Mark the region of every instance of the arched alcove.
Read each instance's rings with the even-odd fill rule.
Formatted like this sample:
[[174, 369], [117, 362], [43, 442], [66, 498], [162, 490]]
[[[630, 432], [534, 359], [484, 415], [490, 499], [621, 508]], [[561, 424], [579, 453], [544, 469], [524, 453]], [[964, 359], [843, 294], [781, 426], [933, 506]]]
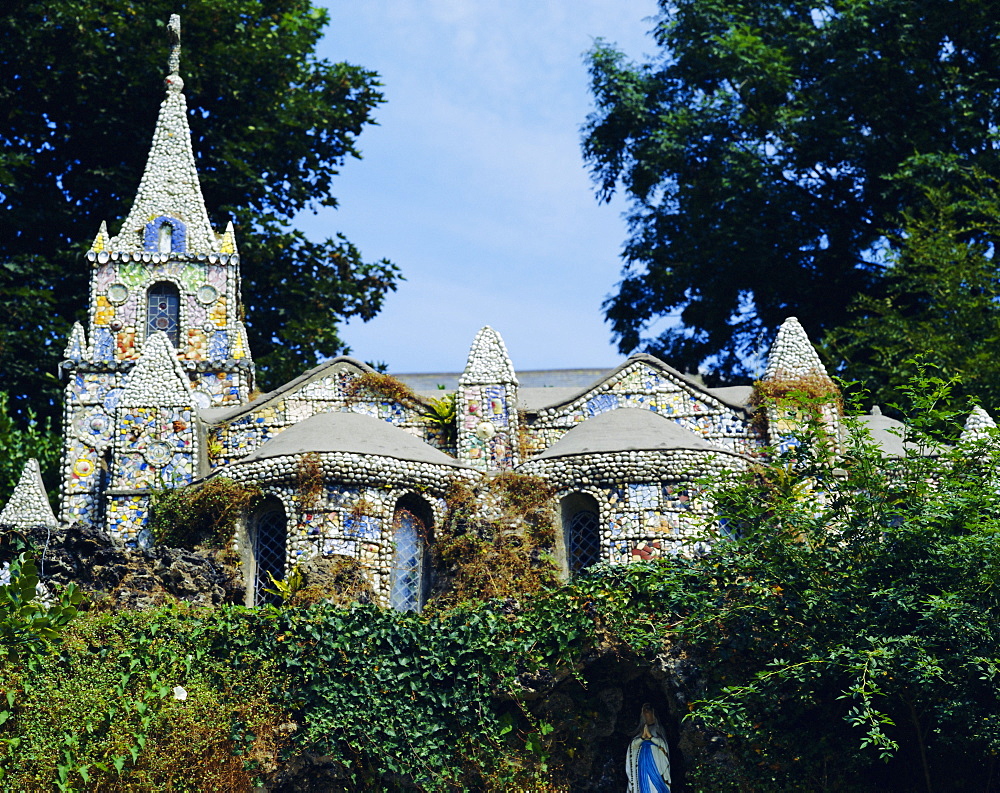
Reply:
[[601, 561], [600, 524], [600, 508], [594, 496], [581, 492], [573, 492], [560, 500], [561, 524], [568, 571], [571, 575]]
[[393, 518], [393, 560], [390, 584], [389, 604], [391, 608], [402, 611], [420, 611], [424, 604], [430, 581], [430, 570], [428, 560], [428, 549], [433, 529], [433, 511], [426, 500], [414, 494], [406, 494], [397, 501]]
[[264, 590], [274, 587], [271, 577], [280, 581], [285, 577], [287, 533], [287, 516], [282, 502], [276, 497], [270, 496], [255, 509], [248, 520], [247, 531], [251, 554], [248, 567], [248, 600], [252, 605], [276, 604], [280, 601], [280, 597]]
[[175, 348], [179, 346], [180, 326], [180, 300], [179, 291], [176, 285], [168, 281], [162, 281], [152, 284], [147, 291], [147, 336], [157, 332], [165, 332]]

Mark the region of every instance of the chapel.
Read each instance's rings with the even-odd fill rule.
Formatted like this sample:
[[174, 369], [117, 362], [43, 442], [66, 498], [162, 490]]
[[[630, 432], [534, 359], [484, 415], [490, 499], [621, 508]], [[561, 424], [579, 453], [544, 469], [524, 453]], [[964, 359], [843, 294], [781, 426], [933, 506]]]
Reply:
[[[250, 605], [263, 601], [270, 576], [281, 579], [297, 564], [316, 557], [349, 556], [361, 561], [382, 604], [405, 610], [420, 609], [428, 587], [427, 548], [447, 510], [446, 493], [456, 481], [471, 484], [509, 472], [540, 477], [554, 489], [558, 558], [566, 576], [598, 563], [622, 564], [683, 551], [713, 508], [696, 484], [702, 478], [745, 468], [767, 448], [791, 442], [802, 415], [756, 407], [752, 385], [711, 389], [649, 354], [637, 354], [584, 385], [523, 385], [498, 332], [486, 326], [473, 338], [465, 367], [448, 389], [391, 390], [370, 366], [346, 356], [324, 362], [268, 393], [257, 392], [253, 359], [241, 313], [240, 255], [235, 227], [213, 228], [200, 188], [179, 67], [179, 19], [170, 20], [173, 41], [163, 98], [144, 172], [128, 215], [114, 235], [102, 224], [86, 257], [91, 269], [87, 323], [74, 325], [61, 366], [65, 381], [59, 515], [52, 512], [34, 460], [0, 515], [0, 526], [98, 526], [122, 544], [141, 547], [153, 542], [147, 527], [154, 493], [220, 478], [258, 486], [265, 495], [245, 516], [235, 539], [243, 563]], [[761, 383], [832, 383], [797, 319], [789, 317], [777, 333]], [[877, 414], [866, 418], [890, 455], [907, 453], [894, 447], [893, 420]], [[822, 408], [822, 420], [836, 437], [841, 419], [835, 399]], [[322, 483], [306, 500], [301, 495], [301, 471], [310, 469]], [[454, 399], [454, 412], [441, 419], [441, 399]]]

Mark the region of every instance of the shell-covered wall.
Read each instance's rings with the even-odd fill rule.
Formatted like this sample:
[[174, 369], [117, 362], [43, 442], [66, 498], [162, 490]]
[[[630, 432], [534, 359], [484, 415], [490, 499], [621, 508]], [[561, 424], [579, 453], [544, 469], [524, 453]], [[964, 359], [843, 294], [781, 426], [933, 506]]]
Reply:
[[529, 461], [518, 467], [519, 472], [541, 477], [557, 488], [558, 500], [572, 493], [584, 493], [594, 498], [599, 506], [601, 553], [602, 561], [617, 564], [652, 558], [664, 553], [679, 553], [684, 545], [703, 535], [713, 511], [712, 504], [697, 482], [706, 477], [716, 478], [744, 468], [750, 459], [732, 453], [685, 450], [670, 451], [636, 451], [584, 455]]
[[764, 443], [745, 410], [730, 406], [669, 371], [649, 356], [636, 356], [611, 375], [581, 395], [565, 403], [542, 409], [524, 427], [525, 447], [529, 457], [545, 450], [575, 426], [597, 415], [619, 408], [637, 408], [650, 410], [672, 419], [683, 427], [722, 449], [743, 454], [754, 454]]
[[406, 404], [394, 398], [377, 394], [365, 389], [357, 390], [351, 387], [352, 381], [371, 369], [349, 359], [337, 359], [321, 367], [315, 373], [258, 400], [220, 419], [208, 429], [209, 445], [209, 465], [212, 469], [244, 458], [288, 427], [319, 413], [347, 411], [368, 415], [388, 422], [438, 448], [443, 448], [445, 441], [441, 434], [420, 417], [423, 409], [419, 404]]
[[478, 475], [472, 470], [367, 455], [328, 452], [310, 456], [309, 463], [317, 466], [322, 473], [323, 487], [319, 493], [304, 495], [299, 479], [303, 455], [291, 455], [236, 464], [226, 469], [225, 475], [237, 482], [257, 484], [267, 493], [277, 496], [283, 504], [288, 524], [286, 563], [290, 567], [318, 556], [346, 555], [358, 558], [370, 573], [375, 590], [383, 600], [388, 598], [393, 549], [393, 516], [399, 500], [408, 495], [416, 495], [425, 500], [433, 513], [435, 526], [444, 518], [446, 507], [444, 497], [449, 483], [455, 480], [474, 481]]

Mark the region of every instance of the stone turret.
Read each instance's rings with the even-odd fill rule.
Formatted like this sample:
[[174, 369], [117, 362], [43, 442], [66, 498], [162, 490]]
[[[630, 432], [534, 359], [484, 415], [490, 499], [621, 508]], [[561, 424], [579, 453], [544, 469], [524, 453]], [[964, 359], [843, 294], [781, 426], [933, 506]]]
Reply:
[[147, 519], [151, 491], [174, 488], [191, 483], [197, 474], [199, 442], [191, 388], [168, 337], [161, 332], [150, 337], [141, 358], [130, 374], [118, 405], [116, 414], [107, 526], [109, 533], [126, 541], [135, 541]]
[[965, 423], [963, 431], [960, 438], [960, 442], [969, 443], [979, 441], [989, 436], [991, 430], [997, 429], [996, 423], [988, 413], [983, 408], [976, 406], [970, 414]]
[[33, 458], [27, 461], [17, 485], [9, 501], [0, 513], [0, 527], [11, 527], [22, 529], [38, 526], [55, 527], [59, 525], [51, 507], [41, 477], [38, 461]]
[[517, 395], [518, 381], [501, 335], [487, 325], [479, 331], [472, 344], [465, 369], [459, 380], [456, 402], [457, 452], [460, 460], [480, 470], [505, 470], [517, 466], [519, 459], [519, 421], [517, 409]]
[[769, 443], [780, 448], [793, 442], [794, 433], [804, 428], [811, 417], [817, 416], [828, 429], [830, 437], [839, 438], [841, 410], [839, 390], [831, 378], [799, 321], [794, 317], [788, 317], [780, 327], [770, 350], [764, 375], [755, 387], [757, 399], [766, 406]]
[[246, 402], [253, 387], [254, 371], [245, 329], [240, 319], [240, 285], [239, 256], [232, 222], [221, 235], [212, 230], [199, 181], [180, 74], [180, 20], [175, 14], [168, 24], [172, 45], [166, 80], [166, 95], [161, 104], [145, 169], [128, 216], [115, 237], [103, 222], [86, 257], [91, 266], [88, 327], [74, 326], [60, 368], [68, 376], [63, 423], [64, 443], [61, 517], [67, 522], [105, 523], [103, 494], [111, 482], [112, 431], [118, 406], [141, 356], [159, 332], [168, 336], [170, 352], [190, 387], [184, 404], [201, 408], [237, 406]]

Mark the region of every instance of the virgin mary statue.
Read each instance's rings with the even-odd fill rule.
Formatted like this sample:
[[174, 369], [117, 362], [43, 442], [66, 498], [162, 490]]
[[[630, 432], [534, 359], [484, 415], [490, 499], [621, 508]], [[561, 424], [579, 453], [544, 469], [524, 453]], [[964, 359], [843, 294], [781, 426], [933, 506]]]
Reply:
[[638, 732], [629, 745], [626, 761], [626, 768], [628, 779], [628, 793], [670, 793], [671, 778], [669, 752], [664, 731], [657, 720], [654, 709], [647, 703], [642, 706]]

